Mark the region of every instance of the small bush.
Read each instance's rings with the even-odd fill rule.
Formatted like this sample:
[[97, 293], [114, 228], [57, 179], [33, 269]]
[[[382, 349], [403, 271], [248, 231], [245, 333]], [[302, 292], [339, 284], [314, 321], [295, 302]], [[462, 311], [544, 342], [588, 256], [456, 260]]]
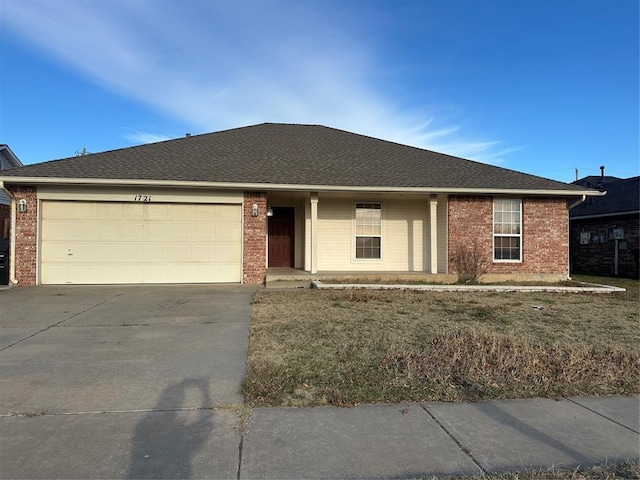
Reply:
[[477, 244], [470, 247], [460, 243], [456, 248], [451, 258], [454, 267], [458, 275], [458, 279], [460, 283], [477, 283], [480, 277], [486, 273], [488, 268], [488, 261], [486, 257], [481, 251]]

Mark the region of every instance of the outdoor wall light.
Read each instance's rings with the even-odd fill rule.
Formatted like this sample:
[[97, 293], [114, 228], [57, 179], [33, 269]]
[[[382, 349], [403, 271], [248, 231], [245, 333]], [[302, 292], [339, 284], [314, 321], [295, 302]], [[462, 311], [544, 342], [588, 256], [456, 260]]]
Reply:
[[258, 215], [258, 206], [257, 204], [253, 204], [251, 212], [252, 217], [257, 217]]
[[272, 217], [274, 213], [273, 214], [273, 210], [270, 206], [267, 210], [267, 217]]
[[17, 206], [18, 212], [23, 213], [27, 212], [27, 203], [26, 199], [22, 199], [18, 201]]

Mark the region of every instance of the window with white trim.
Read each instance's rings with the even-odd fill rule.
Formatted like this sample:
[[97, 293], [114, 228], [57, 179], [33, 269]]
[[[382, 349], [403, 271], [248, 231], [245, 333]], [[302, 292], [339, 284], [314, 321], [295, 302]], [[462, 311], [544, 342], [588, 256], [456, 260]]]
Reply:
[[494, 199], [493, 228], [494, 250], [494, 261], [522, 261], [522, 203], [520, 199]]
[[381, 203], [355, 203], [355, 259], [381, 259]]

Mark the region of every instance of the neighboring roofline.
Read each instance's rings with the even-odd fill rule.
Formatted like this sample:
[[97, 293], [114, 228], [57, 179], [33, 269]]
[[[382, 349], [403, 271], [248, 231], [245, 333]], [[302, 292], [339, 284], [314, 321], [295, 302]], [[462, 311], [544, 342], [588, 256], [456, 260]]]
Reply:
[[592, 219], [597, 218], [612, 217], [632, 215], [640, 215], [640, 210], [632, 210], [630, 211], [614, 212], [610, 213], [596, 214], [590, 215], [570, 216], [570, 220]]
[[170, 187], [195, 188], [234, 189], [272, 191], [276, 190], [293, 191], [343, 192], [347, 191], [358, 192], [401, 193], [426, 194], [444, 193], [453, 194], [500, 194], [572, 197], [585, 195], [590, 196], [604, 196], [606, 192], [589, 189], [581, 190], [498, 189], [478, 188], [415, 187], [365, 186], [344, 186], [322, 185], [247, 183], [209, 182], [185, 181], [155, 180], [73, 178], [45, 177], [4, 177], [0, 176], [0, 181], [10, 184], [46, 185], [50, 184], [77, 185], [126, 186]]
[[13, 164], [14, 167], [20, 167], [24, 166], [17, 156], [15, 154], [7, 144], [0, 144], [0, 151], [5, 150], [6, 150], [9, 161]]

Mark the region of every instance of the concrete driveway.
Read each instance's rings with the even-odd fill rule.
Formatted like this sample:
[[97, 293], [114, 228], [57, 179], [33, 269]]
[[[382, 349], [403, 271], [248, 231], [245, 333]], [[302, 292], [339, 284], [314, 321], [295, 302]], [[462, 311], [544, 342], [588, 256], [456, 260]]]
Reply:
[[[239, 436], [232, 430], [237, 418], [230, 412], [211, 410], [215, 407], [242, 402], [240, 387], [245, 371], [252, 297], [257, 287], [196, 285], [182, 286], [98, 286], [22, 287], [0, 291], [0, 472], [1, 478], [143, 477], [196, 477], [204, 473], [235, 477]], [[48, 455], [35, 462], [33, 456], [46, 451]], [[69, 468], [69, 454], [75, 458], [73, 470]], [[87, 458], [86, 469], [76, 462]]]

